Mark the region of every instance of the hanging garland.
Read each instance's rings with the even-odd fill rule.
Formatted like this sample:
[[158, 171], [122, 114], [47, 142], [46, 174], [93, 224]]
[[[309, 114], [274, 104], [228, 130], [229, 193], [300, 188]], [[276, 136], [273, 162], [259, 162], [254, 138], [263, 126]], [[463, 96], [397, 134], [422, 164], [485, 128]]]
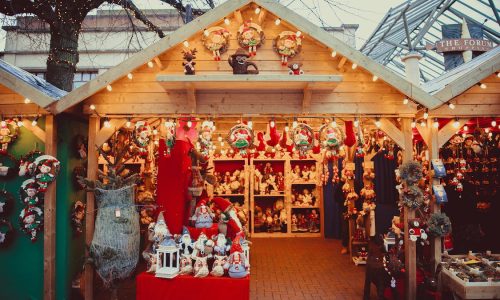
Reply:
[[401, 196], [401, 200], [402, 204], [411, 209], [415, 209], [421, 207], [424, 203], [424, 197], [422, 192], [420, 188], [417, 186], [412, 185], [404, 189], [402, 194]]
[[8, 148], [9, 144], [10, 144], [16, 140], [19, 134], [19, 127], [15, 121], [11, 119], [7, 120], [2, 120], [0, 124], [0, 153], [7, 153]]
[[10, 234], [11, 233], [13, 232], [13, 227], [11, 223], [7, 220], [2, 218], [1, 220], [0, 218], [0, 247], [7, 244], [9, 240]]
[[248, 148], [252, 147], [254, 138], [254, 134], [252, 128], [245, 124], [240, 124], [233, 126], [230, 130], [227, 138], [228, 142], [233, 149], [238, 150], [243, 157], [246, 156]]
[[283, 31], [274, 39], [273, 43], [273, 47], [276, 52], [281, 56], [281, 60], [282, 66], [286, 66], [289, 58], [292, 58], [297, 55], [301, 51], [302, 43], [302, 38], [294, 32], [290, 31]]
[[6, 213], [4, 214], [8, 213], [11, 208], [12, 206], [13, 208], [14, 197], [11, 193], [4, 189], [2, 190], [0, 190], [0, 215]]
[[203, 44], [207, 49], [213, 53], [214, 60], [219, 61], [221, 60], [221, 55], [227, 51], [230, 37], [229, 31], [222, 27], [216, 26], [215, 27], [211, 27], [205, 30], [202, 39]]
[[237, 39], [240, 46], [244, 48], [247, 48], [249, 53], [250, 57], [256, 55], [257, 49], [259, 47], [263, 44], [265, 38], [264, 33], [261, 26], [257, 24], [250, 21], [246, 21], [239, 27]]
[[408, 185], [412, 185], [417, 183], [422, 177], [422, 167], [420, 163], [414, 161], [410, 161], [400, 166], [400, 175], [401, 179], [407, 183]]
[[299, 158], [306, 158], [309, 150], [312, 149], [314, 142], [314, 133], [312, 128], [308, 125], [304, 123], [299, 123], [292, 131], [291, 136], [292, 134], [292, 139], [296, 149], [299, 151]]
[[433, 214], [432, 214], [427, 222], [428, 228], [427, 230], [429, 234], [435, 237], [442, 237], [447, 235], [451, 232], [452, 228], [451, 226], [451, 222], [448, 216], [444, 213], [435, 213]]

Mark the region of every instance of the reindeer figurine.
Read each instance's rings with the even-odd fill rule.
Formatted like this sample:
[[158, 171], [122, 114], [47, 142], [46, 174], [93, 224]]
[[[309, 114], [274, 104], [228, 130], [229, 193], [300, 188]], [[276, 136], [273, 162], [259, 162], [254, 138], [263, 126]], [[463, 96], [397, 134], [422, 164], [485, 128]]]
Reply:
[[196, 61], [195, 63], [196, 55], [197, 51], [195, 47], [194, 49], [190, 49], [186, 51], [182, 51], [184, 60], [182, 64], [184, 68], [184, 71], [185, 75], [195, 75], [195, 69]]

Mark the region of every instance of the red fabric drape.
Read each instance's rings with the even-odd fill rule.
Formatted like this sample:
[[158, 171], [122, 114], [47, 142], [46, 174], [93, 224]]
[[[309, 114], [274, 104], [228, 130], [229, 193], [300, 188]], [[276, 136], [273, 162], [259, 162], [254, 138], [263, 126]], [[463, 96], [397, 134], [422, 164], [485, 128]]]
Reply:
[[189, 217], [188, 214], [190, 197], [188, 194], [187, 189], [190, 183], [191, 171], [191, 159], [189, 155], [192, 145], [186, 141], [177, 140], [169, 156], [164, 155], [166, 146], [164, 140], [160, 140], [158, 166], [157, 202], [159, 206], [159, 211], [164, 211], [164, 216], [169, 229], [172, 234], [177, 234], [181, 233], [183, 225], [187, 223]]

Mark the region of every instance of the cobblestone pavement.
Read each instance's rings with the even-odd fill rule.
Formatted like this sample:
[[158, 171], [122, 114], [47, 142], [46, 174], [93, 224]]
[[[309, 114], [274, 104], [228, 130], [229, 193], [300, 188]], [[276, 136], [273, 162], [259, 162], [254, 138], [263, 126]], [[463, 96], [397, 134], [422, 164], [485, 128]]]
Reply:
[[[364, 265], [357, 267], [349, 260], [349, 255], [340, 255], [341, 246], [340, 241], [320, 238], [258, 238], [253, 238], [250, 255], [251, 259], [251, 276], [250, 295], [252, 300], [275, 300], [284, 299], [288, 300], [301, 299], [326, 299], [330, 300], [337, 299], [362, 299], [365, 269]], [[374, 298], [376, 287], [372, 286], [372, 298]]]

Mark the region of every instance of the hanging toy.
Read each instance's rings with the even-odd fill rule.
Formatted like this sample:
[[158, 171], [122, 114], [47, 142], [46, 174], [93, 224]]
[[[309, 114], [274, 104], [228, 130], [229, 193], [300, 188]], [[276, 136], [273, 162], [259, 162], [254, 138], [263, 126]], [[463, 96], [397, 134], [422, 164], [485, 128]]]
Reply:
[[135, 125], [134, 134], [134, 141], [137, 146], [139, 149], [139, 155], [144, 157], [148, 155], [148, 151], [147, 148], [149, 144], [151, 138], [152, 132], [151, 128], [147, 122], [142, 121], [138, 121]]
[[54, 157], [50, 155], [43, 155], [35, 158], [34, 164], [36, 167], [34, 175], [34, 178], [39, 185], [39, 192], [44, 193], [50, 183], [54, 181], [59, 172], [60, 168], [60, 162]]
[[165, 140], [166, 150], [166, 155], [169, 156], [175, 144], [176, 136], [176, 123], [172, 121], [167, 121], [165, 122], [166, 132]]
[[308, 151], [312, 149], [314, 142], [314, 133], [311, 127], [304, 123], [299, 123], [292, 131], [292, 139], [296, 149], [299, 151], [300, 158], [307, 158]]
[[232, 148], [239, 151], [242, 156], [246, 156], [248, 147], [249, 149], [253, 144], [254, 137], [252, 128], [245, 124], [239, 124], [232, 127], [229, 132], [227, 139], [229, 143]]
[[10, 120], [2, 120], [0, 124], [0, 152], [3, 153], [7, 153], [8, 145], [14, 141], [15, 141], [19, 133], [19, 128], [14, 120], [8, 119]]
[[345, 134], [338, 126], [334, 126], [331, 124], [324, 124], [319, 130], [319, 136], [322, 147], [326, 150], [325, 153], [326, 158], [330, 160], [333, 159], [337, 159], [340, 155], [340, 147], [344, 144]]
[[212, 135], [215, 130], [214, 122], [212, 121], [204, 121], [201, 126], [201, 131], [199, 139], [200, 147], [200, 153], [208, 159], [209, 153], [209, 151], [212, 147]]
[[183, 60], [182, 64], [184, 68], [184, 74], [187, 75], [195, 75], [195, 68], [196, 62], [194, 61], [196, 58], [197, 49], [195, 47], [194, 49], [182, 50], [183, 57], [184, 61]]
[[274, 50], [281, 56], [281, 62], [282, 66], [287, 66], [288, 60], [289, 58], [293, 58], [296, 55], [301, 51], [302, 43], [302, 39], [300, 36], [300, 32], [283, 31], [276, 37], [273, 43]]
[[41, 204], [42, 204], [43, 200], [38, 197], [40, 189], [40, 185], [33, 179], [27, 179], [21, 184], [20, 193], [23, 204], [29, 207], [34, 206]]
[[21, 211], [20, 216], [20, 226], [23, 231], [31, 237], [31, 242], [35, 242], [37, 238], [37, 233], [42, 230], [43, 226], [43, 213], [41, 209], [35, 206], [31, 207], [26, 207]]
[[215, 61], [221, 61], [221, 55], [227, 51], [229, 42], [230, 35], [229, 31], [222, 27], [216, 26], [215, 27], [211, 27], [205, 30], [202, 39], [203, 44], [206, 48], [212, 52]]
[[245, 21], [240, 27], [238, 31], [238, 35], [237, 39], [241, 47], [247, 48], [250, 56], [255, 56], [257, 52], [257, 48], [263, 44], [265, 38], [264, 33], [261, 26], [257, 24], [250, 21]]

